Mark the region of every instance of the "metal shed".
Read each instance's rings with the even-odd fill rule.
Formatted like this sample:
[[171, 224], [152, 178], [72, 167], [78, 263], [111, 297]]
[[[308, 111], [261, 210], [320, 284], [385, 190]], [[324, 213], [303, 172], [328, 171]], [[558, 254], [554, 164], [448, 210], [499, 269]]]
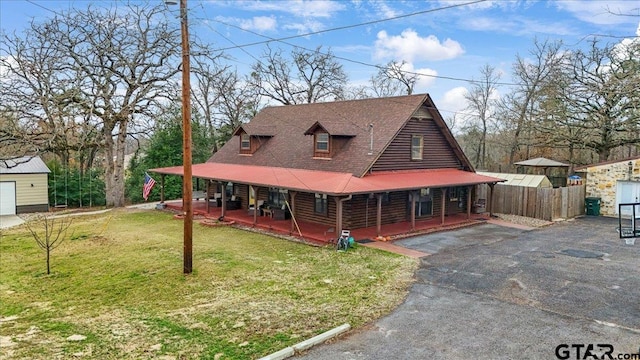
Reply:
[[22, 213], [45, 211], [49, 211], [48, 188], [48, 174], [50, 171], [46, 164], [38, 157], [21, 157], [8, 160], [4, 160], [0, 161], [0, 215], [11, 215]]
[[520, 174], [505, 173], [483, 172], [476, 172], [479, 174], [487, 176], [504, 179], [507, 181], [500, 183], [503, 185], [520, 186], [540, 188], [551, 188], [552, 184], [550, 180], [544, 175]]

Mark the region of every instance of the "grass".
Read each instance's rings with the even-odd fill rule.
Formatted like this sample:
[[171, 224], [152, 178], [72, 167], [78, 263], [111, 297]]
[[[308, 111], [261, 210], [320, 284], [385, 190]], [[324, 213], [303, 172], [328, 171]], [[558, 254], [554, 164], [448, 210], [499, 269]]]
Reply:
[[[104, 214], [75, 217], [68, 239], [52, 252], [51, 275], [46, 275], [45, 256], [24, 226], [4, 231], [0, 234], [0, 359], [41, 359], [64, 358], [105, 359], [148, 359], [152, 358], [183, 359], [249, 359], [261, 357], [345, 323], [358, 327], [387, 313], [402, 301], [412, 280], [417, 264], [415, 260], [361, 246], [347, 252], [336, 252], [332, 247], [319, 248], [228, 227], [209, 228], [193, 224], [193, 275], [182, 275], [182, 221], [173, 220], [171, 214], [155, 211], [115, 210]], [[83, 341], [67, 341], [68, 337], [75, 334], [86, 336]]]

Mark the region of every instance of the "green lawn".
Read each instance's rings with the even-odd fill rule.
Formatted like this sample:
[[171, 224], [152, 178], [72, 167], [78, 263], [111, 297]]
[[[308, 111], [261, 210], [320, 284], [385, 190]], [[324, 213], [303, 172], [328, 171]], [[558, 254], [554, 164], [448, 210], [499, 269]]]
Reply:
[[[64, 358], [87, 359], [243, 359], [258, 358], [345, 323], [358, 327], [387, 313], [402, 301], [412, 280], [417, 264], [416, 260], [360, 246], [347, 252], [337, 252], [330, 247], [320, 248], [227, 227], [211, 228], [193, 224], [193, 275], [182, 275], [182, 221], [174, 220], [171, 214], [157, 211], [115, 210], [104, 214], [75, 217], [72, 225], [73, 235], [52, 252], [51, 275], [46, 274], [45, 256], [24, 226], [2, 231], [0, 239], [0, 359], [41, 359]], [[70, 335], [86, 335], [83, 341], [67, 341]]]

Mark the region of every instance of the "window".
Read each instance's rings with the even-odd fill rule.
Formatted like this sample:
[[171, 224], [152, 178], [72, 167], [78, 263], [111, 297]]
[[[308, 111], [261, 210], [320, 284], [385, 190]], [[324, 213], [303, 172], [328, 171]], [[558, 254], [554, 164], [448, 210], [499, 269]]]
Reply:
[[326, 194], [322, 194], [316, 193], [315, 196], [315, 201], [314, 212], [317, 214], [327, 215], [327, 208], [328, 210], [327, 201], [327, 196]]
[[327, 133], [317, 133], [315, 136], [315, 150], [319, 152], [328, 152], [329, 150], [329, 134]]
[[250, 148], [250, 137], [248, 134], [244, 133], [240, 135], [241, 141], [241, 149], [244, 150], [249, 150]]
[[415, 214], [417, 218], [418, 217], [429, 216], [433, 214], [433, 199], [429, 188], [424, 188], [420, 190], [419, 196], [416, 200]]
[[423, 158], [423, 136], [421, 135], [414, 135], [412, 136], [411, 145], [411, 160], [422, 160]]
[[274, 188], [269, 188], [268, 199], [268, 203], [272, 206], [274, 206], [278, 208], [283, 208], [281, 207], [286, 206], [285, 203], [288, 194], [288, 190], [284, 189]]

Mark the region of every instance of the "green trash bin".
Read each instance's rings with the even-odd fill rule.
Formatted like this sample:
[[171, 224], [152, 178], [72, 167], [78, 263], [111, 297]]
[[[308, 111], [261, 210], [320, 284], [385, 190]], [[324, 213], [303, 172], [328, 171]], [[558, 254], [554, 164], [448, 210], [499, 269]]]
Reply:
[[600, 210], [601, 198], [597, 197], [587, 197], [585, 199], [586, 215], [600, 216]]

